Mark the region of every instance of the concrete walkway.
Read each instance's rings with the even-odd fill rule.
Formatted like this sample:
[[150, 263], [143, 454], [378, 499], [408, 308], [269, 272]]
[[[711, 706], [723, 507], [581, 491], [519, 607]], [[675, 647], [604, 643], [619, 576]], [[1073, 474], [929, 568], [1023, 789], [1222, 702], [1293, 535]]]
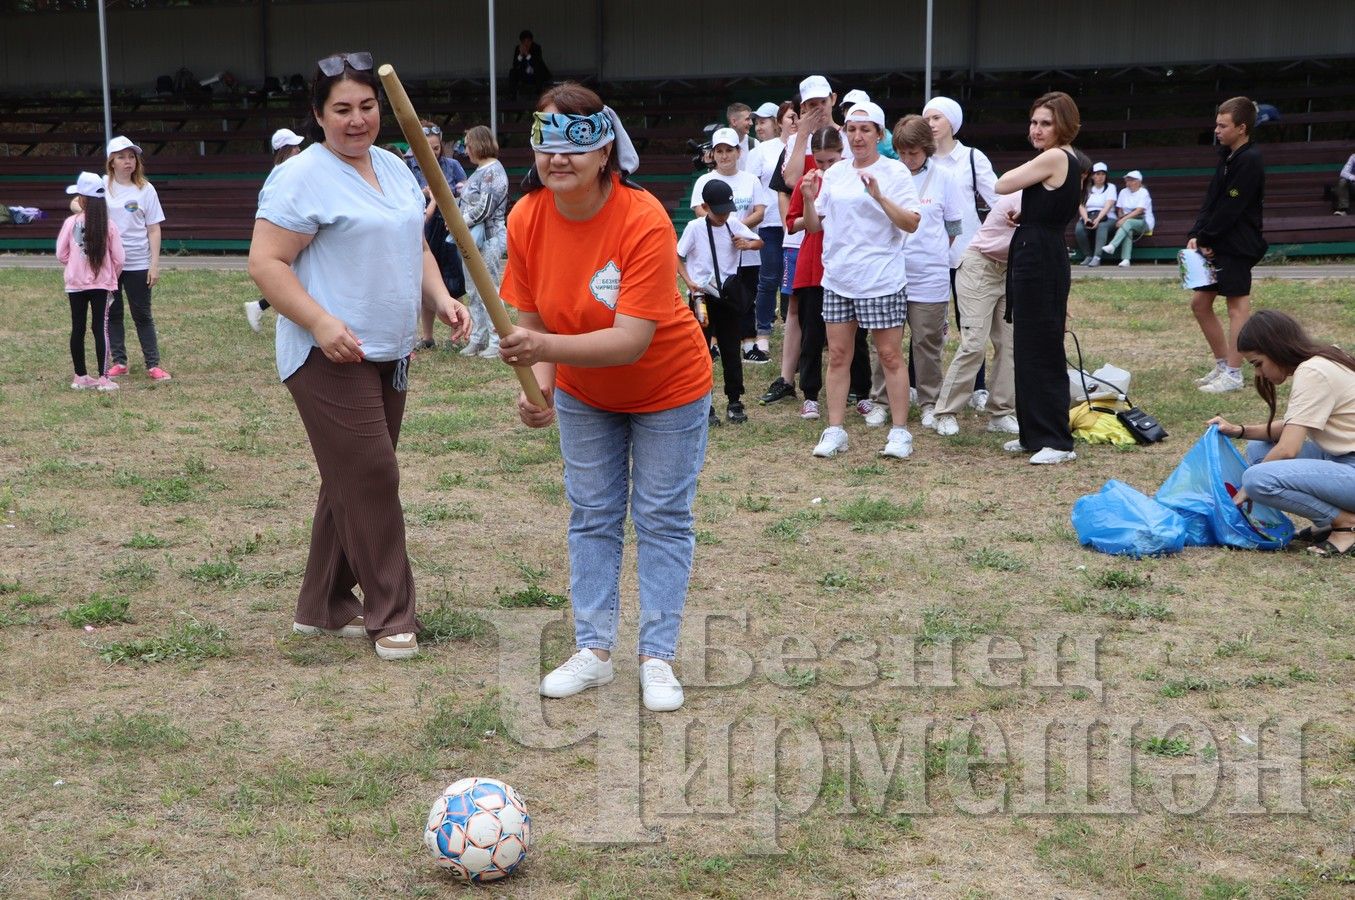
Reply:
[[[1092, 269], [1074, 264], [1071, 269], [1074, 279], [1101, 278], [1109, 280], [1140, 280], [1167, 279], [1175, 281], [1178, 277], [1176, 265], [1150, 262], [1135, 265], [1125, 270], [1111, 263]], [[1297, 280], [1332, 278], [1355, 279], [1355, 264], [1348, 263], [1328, 264], [1312, 264], [1292, 263], [1278, 266], [1258, 266], [1253, 271], [1254, 278]], [[161, 268], [165, 270], [199, 270], [242, 271], [246, 269], [247, 261], [245, 255], [186, 255], [162, 257]], [[0, 268], [57, 269], [62, 267], [53, 254], [0, 254]]]

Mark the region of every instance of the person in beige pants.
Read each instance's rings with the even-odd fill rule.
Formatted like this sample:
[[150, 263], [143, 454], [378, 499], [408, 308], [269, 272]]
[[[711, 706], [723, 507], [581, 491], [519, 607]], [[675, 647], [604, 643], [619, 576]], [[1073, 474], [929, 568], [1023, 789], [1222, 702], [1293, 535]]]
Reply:
[[1007, 256], [1011, 238], [1020, 217], [1020, 193], [1001, 195], [962, 257], [957, 275], [956, 289], [961, 323], [960, 346], [945, 375], [935, 409], [935, 431], [942, 436], [954, 436], [959, 432], [957, 414], [964, 409], [971, 393], [974, 377], [984, 360], [987, 345], [990, 341], [994, 349], [993, 365], [988, 372], [989, 397], [985, 410], [990, 417], [987, 428], [989, 432], [1015, 434], [1019, 431], [1015, 410], [1012, 325], [1005, 321]]

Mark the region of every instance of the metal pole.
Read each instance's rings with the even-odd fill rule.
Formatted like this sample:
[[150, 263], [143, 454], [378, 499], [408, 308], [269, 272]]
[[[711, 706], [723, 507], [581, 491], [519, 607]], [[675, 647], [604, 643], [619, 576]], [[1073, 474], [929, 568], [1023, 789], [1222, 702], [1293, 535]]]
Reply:
[[932, 97], [933, 34], [933, 24], [934, 0], [927, 0], [926, 11], [925, 83], [924, 103]]
[[487, 0], [488, 29], [488, 56], [490, 103], [490, 129], [497, 142], [497, 81], [495, 51], [495, 5], [494, 0]]
[[100, 41], [100, 49], [103, 101], [105, 140], [105, 148], [112, 138], [111, 109], [111, 99], [108, 60], [106, 15], [104, 0], [99, 0], [98, 7], [98, 18]]

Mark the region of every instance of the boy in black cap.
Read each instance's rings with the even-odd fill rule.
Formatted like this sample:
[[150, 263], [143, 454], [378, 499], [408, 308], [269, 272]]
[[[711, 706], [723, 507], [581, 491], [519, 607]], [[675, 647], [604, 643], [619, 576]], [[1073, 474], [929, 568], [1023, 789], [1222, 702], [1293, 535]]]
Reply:
[[[723, 370], [724, 390], [728, 399], [727, 416], [732, 423], [748, 421], [741, 399], [744, 390], [740, 336], [742, 314], [752, 301], [737, 277], [741, 250], [760, 250], [763, 241], [731, 214], [736, 210], [732, 189], [727, 182], [712, 179], [703, 186], [701, 197], [708, 211], [707, 216], [695, 218], [686, 225], [677, 246], [678, 270], [688, 288], [692, 306], [707, 334], [716, 338]], [[711, 426], [720, 425], [712, 403], [709, 417]]]

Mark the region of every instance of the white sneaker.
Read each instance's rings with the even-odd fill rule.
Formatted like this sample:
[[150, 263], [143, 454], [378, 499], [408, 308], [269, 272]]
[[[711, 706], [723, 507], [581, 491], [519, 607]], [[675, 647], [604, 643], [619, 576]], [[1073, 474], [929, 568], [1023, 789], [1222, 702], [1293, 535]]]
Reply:
[[1225, 370], [1221, 370], [1213, 379], [1197, 389], [1202, 392], [1215, 394], [1235, 391], [1243, 389], [1243, 380], [1240, 374], [1234, 375]]
[[935, 417], [935, 429], [937, 434], [941, 436], [955, 436], [959, 431], [957, 418], [953, 415], [947, 414], [942, 414]]
[[1113, 244], [1108, 243], [1101, 248], [1101, 253], [1108, 254], [1114, 254], [1117, 249]]
[[604, 661], [597, 657], [592, 650], [584, 648], [578, 651], [565, 662], [542, 679], [539, 690], [541, 695], [553, 698], [562, 698], [571, 696], [589, 688], [610, 684], [614, 678], [613, 664], [610, 659]]
[[800, 413], [801, 418], [807, 420], [817, 420], [819, 417], [819, 405], [817, 401], [805, 399], [802, 405]]
[[1126, 259], [1122, 260], [1118, 263], [1118, 267], [1123, 268], [1127, 268], [1131, 266], [1130, 260]]
[[984, 389], [978, 389], [972, 392], [968, 403], [969, 407], [982, 412], [986, 407], [989, 397], [989, 392]]
[[248, 301], [243, 304], [248, 323], [251, 328], [255, 333], [261, 330], [263, 311], [258, 301]]
[[921, 426], [928, 429], [935, 429], [936, 425], [936, 418], [933, 404], [929, 404], [922, 407], [922, 412], [920, 422]]
[[872, 408], [865, 416], [865, 424], [870, 427], [882, 427], [889, 417], [889, 411], [885, 405], [880, 403], [874, 403]]
[[1216, 366], [1205, 375], [1195, 379], [1193, 383], [1197, 386], [1202, 386], [1214, 380], [1220, 374], [1227, 370], [1225, 363], [1216, 363]]
[[460, 355], [467, 357], [474, 357], [479, 355], [486, 349], [486, 345], [474, 342], [471, 342], [459, 351]]
[[500, 353], [498, 344], [494, 343], [486, 347], [477, 354], [480, 358], [493, 359], [500, 359]]
[[1076, 460], [1077, 456], [1074, 451], [1061, 451], [1051, 448], [1043, 448], [1032, 456], [1029, 461], [1032, 465], [1051, 465]]
[[993, 433], [1019, 434], [1019, 425], [1018, 421], [1014, 415], [1010, 414], [991, 418], [989, 422], [986, 431]]
[[366, 633], [363, 616], [356, 616], [345, 625], [337, 629], [325, 629], [320, 627], [294, 622], [292, 628], [294, 633], [307, 636], [317, 636], [322, 634], [339, 637], [352, 638], [361, 638], [366, 637]]
[[1096, 267], [1101, 265], [1101, 259], [1099, 255], [1090, 257], [1086, 264], [1089, 267]]
[[828, 458], [848, 450], [848, 436], [845, 430], [839, 426], [830, 426], [822, 432], [820, 440], [813, 449], [813, 455], [817, 457]]
[[1020, 453], [1029, 452], [1028, 448], [1027, 448], [1021, 444], [1019, 439], [1007, 441], [1003, 445], [1003, 450], [1012, 453]]
[[644, 706], [651, 711], [672, 711], [681, 707], [684, 702], [683, 689], [668, 663], [657, 659], [649, 659], [640, 668], [640, 680]]
[[895, 426], [890, 429], [886, 444], [879, 454], [881, 456], [902, 459], [907, 458], [913, 454], [913, 439], [911, 433], [905, 428]]
[[910, 394], [910, 403], [915, 404], [918, 402], [918, 395], [917, 390], [915, 386], [910, 386], [909, 392]]

